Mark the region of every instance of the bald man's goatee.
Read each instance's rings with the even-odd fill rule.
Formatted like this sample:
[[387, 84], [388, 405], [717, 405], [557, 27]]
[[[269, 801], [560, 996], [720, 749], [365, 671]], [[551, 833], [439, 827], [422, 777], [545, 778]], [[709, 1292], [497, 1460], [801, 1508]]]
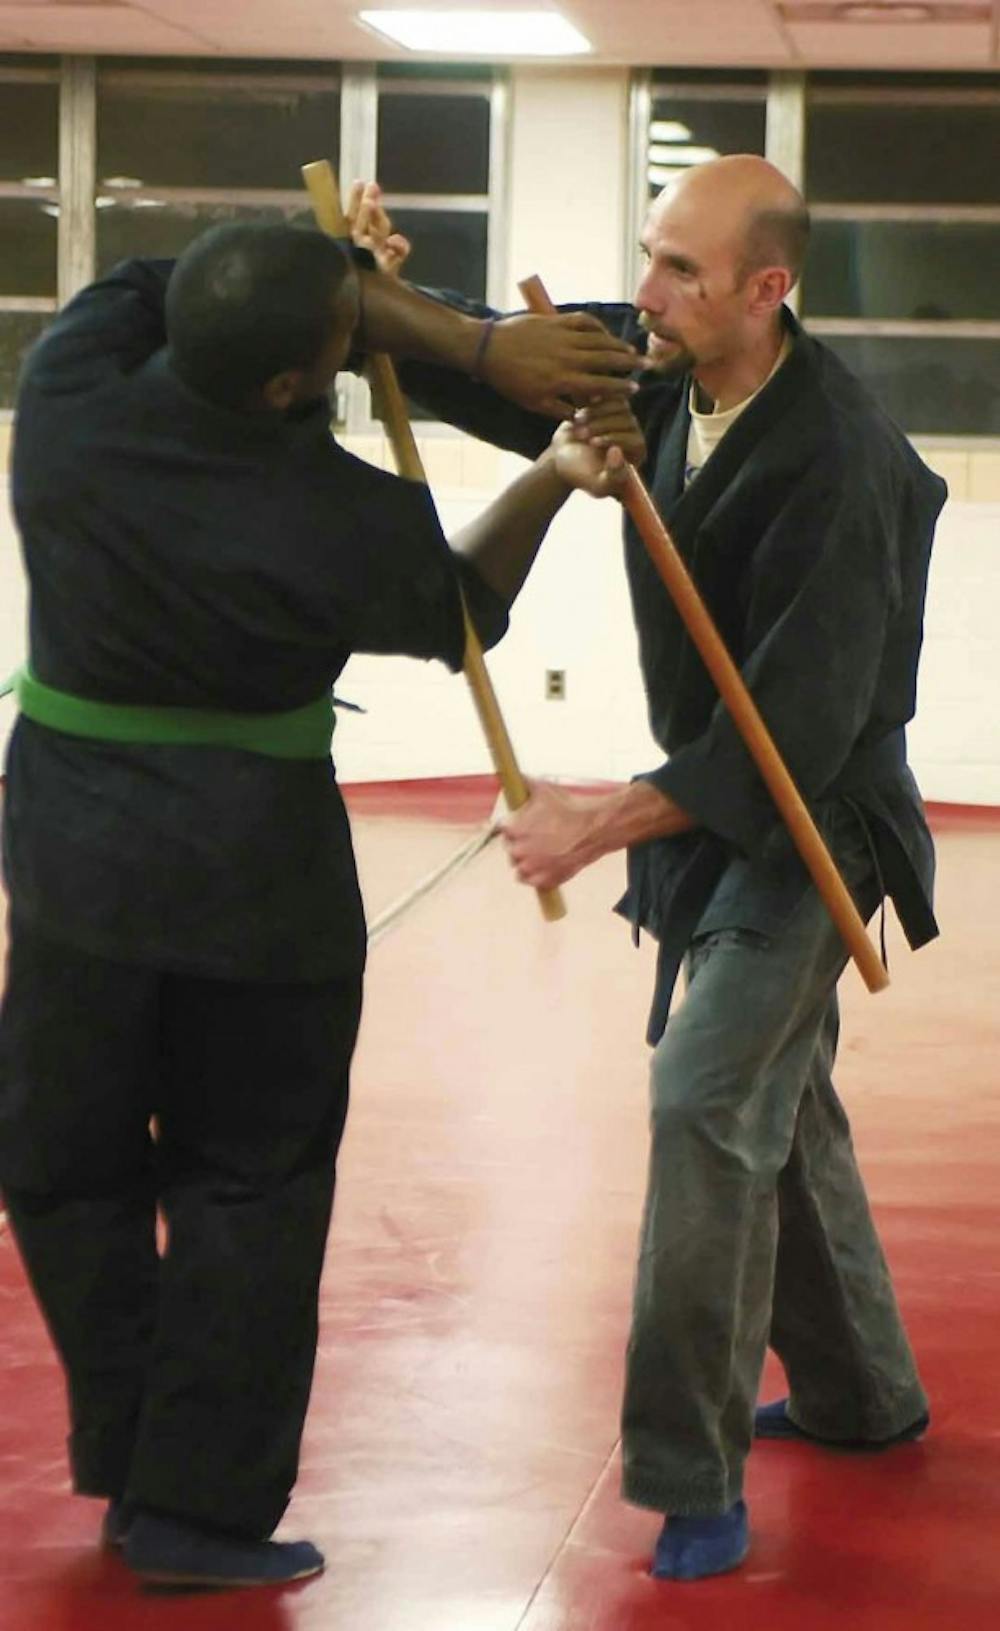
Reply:
[[661, 350], [660, 346], [655, 344], [657, 337], [650, 333], [650, 345], [645, 358], [645, 368], [666, 378], [678, 378], [689, 372], [694, 367], [695, 359], [691, 352], [679, 342], [670, 342], [673, 348], [669, 350]]

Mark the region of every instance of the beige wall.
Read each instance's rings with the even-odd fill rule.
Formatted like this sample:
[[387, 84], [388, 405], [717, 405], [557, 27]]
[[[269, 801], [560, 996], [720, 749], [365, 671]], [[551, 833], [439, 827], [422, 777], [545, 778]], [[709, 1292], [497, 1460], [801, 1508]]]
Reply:
[[622, 299], [630, 292], [625, 286], [627, 149], [629, 76], [621, 70], [563, 71], [521, 69], [513, 71], [511, 137], [511, 216], [508, 259], [510, 305], [518, 303], [517, 281], [537, 272], [555, 302], [583, 299]]

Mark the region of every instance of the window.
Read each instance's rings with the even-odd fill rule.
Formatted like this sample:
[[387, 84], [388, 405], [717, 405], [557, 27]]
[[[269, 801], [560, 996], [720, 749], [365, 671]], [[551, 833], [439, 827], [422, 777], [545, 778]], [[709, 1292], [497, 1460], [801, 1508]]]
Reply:
[[[0, 410], [10, 408], [23, 355], [57, 307], [60, 289], [71, 291], [126, 257], [176, 257], [205, 229], [223, 221], [265, 220], [313, 224], [299, 169], [304, 162], [325, 157], [339, 170], [342, 144], [355, 176], [380, 176], [395, 220], [415, 245], [406, 275], [431, 285], [457, 287], [484, 298], [503, 298], [502, 231], [490, 231], [502, 204], [505, 83], [488, 67], [350, 64], [346, 71], [331, 63], [109, 58], [93, 59], [0, 55], [0, 385]], [[350, 391], [352, 429], [369, 424], [367, 393]], [[61, 115], [75, 164], [60, 183], [58, 165]]]
[[464, 68], [451, 76], [439, 69], [414, 70], [411, 65], [380, 65], [377, 70], [377, 110], [374, 171], [385, 193], [395, 223], [411, 240], [414, 248], [405, 273], [414, 282], [457, 288], [476, 298], [487, 298], [491, 173], [492, 73], [487, 69]]
[[338, 158], [340, 135], [340, 75], [336, 65], [310, 64], [107, 62], [101, 66], [98, 79], [97, 148], [97, 270], [100, 275], [125, 256], [176, 256], [208, 226], [235, 220], [312, 220], [301, 186], [300, 165], [313, 157]]
[[380, 182], [387, 192], [408, 194], [473, 195], [484, 201], [489, 190], [491, 77], [486, 73], [467, 79], [426, 79], [383, 64], [378, 73], [377, 146]]
[[[408, 64], [380, 64], [374, 74], [374, 173], [382, 187], [395, 227], [412, 241], [413, 249], [404, 274], [411, 281], [431, 287], [456, 289], [481, 300], [500, 298], [502, 278], [496, 265], [498, 233], [491, 237], [491, 211], [495, 217], [503, 178], [500, 157], [502, 119], [498, 115], [503, 92], [491, 69], [464, 64], [452, 69]], [[417, 405], [409, 405], [413, 418], [426, 417]]]
[[59, 211], [58, 160], [59, 81], [57, 64], [47, 58], [0, 58], [0, 120], [5, 136], [0, 148], [0, 410], [11, 407], [23, 355], [43, 330], [50, 313], [56, 309]]
[[651, 199], [671, 178], [692, 165], [720, 155], [745, 152], [763, 154], [765, 146], [767, 75], [755, 72], [656, 71], [651, 82], [646, 174], [647, 198]]
[[855, 374], [865, 381], [896, 423], [913, 435], [950, 435], [964, 438], [1000, 436], [1000, 338], [988, 339], [935, 335], [929, 323], [926, 338], [911, 334], [824, 333], [823, 338]]
[[815, 226], [802, 289], [806, 321], [873, 389], [893, 417], [910, 433], [1000, 437], [1000, 165], [1000, 75], [813, 75], [808, 82], [805, 186]]

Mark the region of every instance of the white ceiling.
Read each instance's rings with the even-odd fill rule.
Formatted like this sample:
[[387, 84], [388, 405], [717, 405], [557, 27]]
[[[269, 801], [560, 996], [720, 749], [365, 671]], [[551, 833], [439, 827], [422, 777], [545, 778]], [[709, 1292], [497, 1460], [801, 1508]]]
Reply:
[[[642, 66], [816, 67], [997, 70], [1000, 66], [1000, 0], [930, 0], [923, 6], [908, 0], [875, 0], [868, 4], [850, 4], [843, 0], [443, 0], [453, 8], [513, 11], [543, 7], [563, 12], [590, 40], [595, 54], [575, 61]], [[356, 18], [364, 5], [405, 6], [407, 0], [0, 0], [0, 49], [56, 52], [396, 60], [411, 56], [366, 29]], [[442, 0], [408, 0], [414, 9], [440, 4]]]

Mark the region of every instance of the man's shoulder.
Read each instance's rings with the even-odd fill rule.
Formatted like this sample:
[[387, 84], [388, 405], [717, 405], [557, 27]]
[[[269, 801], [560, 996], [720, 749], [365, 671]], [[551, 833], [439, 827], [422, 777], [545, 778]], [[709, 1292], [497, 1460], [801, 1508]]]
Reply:
[[918, 511], [932, 520], [948, 496], [945, 483], [927, 466], [903, 430], [882, 407], [866, 382], [853, 373], [831, 348], [803, 332], [797, 344], [803, 366], [803, 384], [794, 415], [796, 433], [809, 456], [811, 465], [827, 486], [874, 499], [880, 496], [898, 502], [906, 492]]
[[909, 445], [904, 433], [883, 408], [867, 383], [850, 369], [831, 348], [815, 337], [803, 331], [795, 350], [801, 349], [805, 384], [804, 405], [810, 416], [829, 436], [832, 451], [853, 459], [864, 447], [899, 453]]
[[876, 474], [893, 472], [900, 481], [916, 476], [925, 468], [904, 432], [885, 411], [866, 382], [853, 373], [829, 346], [804, 331], [799, 333], [794, 350], [798, 387], [788, 404], [788, 421], [803, 449], [820, 461], [828, 479], [837, 482], [843, 479], [853, 483]]
[[320, 510], [329, 510], [332, 504], [339, 516], [351, 529], [363, 524], [365, 538], [374, 542], [380, 534], [410, 531], [431, 532], [437, 541], [444, 537], [430, 490], [425, 481], [406, 479], [346, 448], [331, 434], [312, 443], [307, 452], [313, 501]]

